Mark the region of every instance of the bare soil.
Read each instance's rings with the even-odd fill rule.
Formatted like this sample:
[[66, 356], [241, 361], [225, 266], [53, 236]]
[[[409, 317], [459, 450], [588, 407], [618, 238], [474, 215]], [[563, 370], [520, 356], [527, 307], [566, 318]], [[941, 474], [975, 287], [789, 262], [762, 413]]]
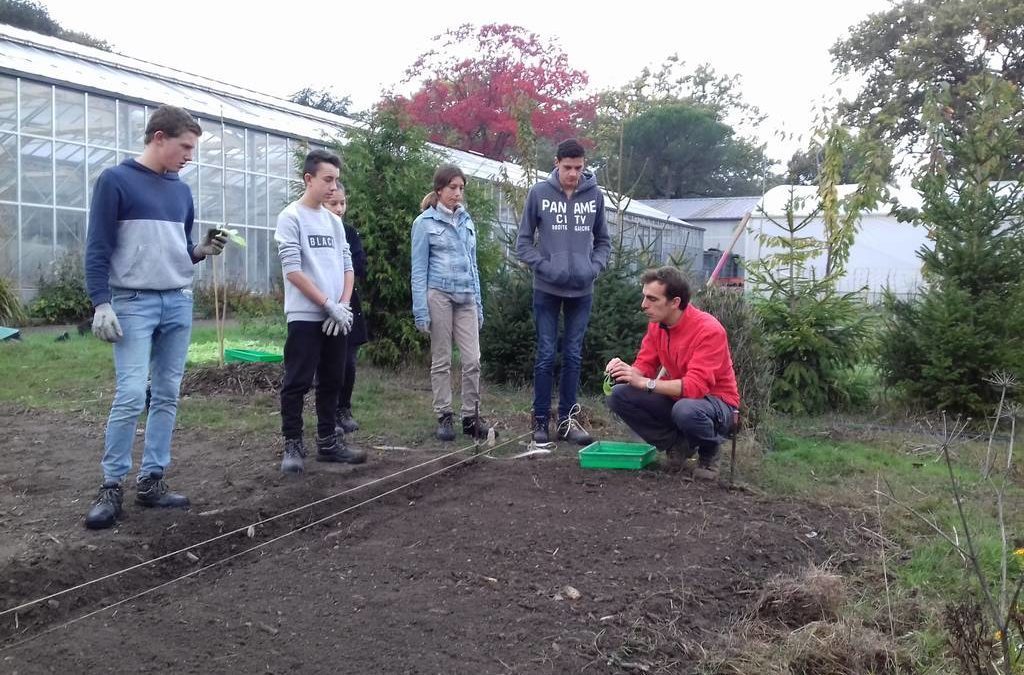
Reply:
[[[771, 579], [832, 557], [855, 560], [857, 544], [847, 517], [816, 505], [775, 500], [751, 492], [701, 484], [659, 471], [595, 471], [579, 469], [574, 450], [564, 446], [540, 459], [479, 458], [363, 505], [355, 505], [456, 461], [441, 460], [299, 512], [152, 565], [0, 617], [0, 672], [353, 673], [442, 673], [693, 672], [701, 658], [741, 616], [750, 611]], [[86, 532], [81, 523], [96, 487], [103, 427], [73, 417], [0, 406], [0, 611], [355, 487], [438, 456], [438, 447], [407, 451], [375, 451], [362, 467], [308, 463], [303, 476], [282, 476], [278, 471], [278, 440], [178, 431], [169, 483], [192, 498], [190, 511], [154, 511], [135, 506], [133, 488], [126, 489], [125, 519], [112, 531]], [[65, 627], [63, 623], [241, 552], [232, 560]], [[328, 516], [326, 521], [248, 553], [242, 551]]]

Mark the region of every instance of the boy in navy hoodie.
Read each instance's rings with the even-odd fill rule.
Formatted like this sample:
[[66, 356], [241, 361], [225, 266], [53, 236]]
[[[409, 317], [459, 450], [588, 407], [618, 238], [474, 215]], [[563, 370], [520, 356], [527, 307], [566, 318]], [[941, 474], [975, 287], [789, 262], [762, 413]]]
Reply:
[[554, 169], [548, 178], [532, 187], [527, 197], [517, 237], [516, 254], [534, 273], [534, 313], [537, 332], [537, 349], [534, 377], [534, 442], [548, 442], [553, 370], [557, 346], [559, 315], [564, 314], [564, 327], [557, 433], [560, 438], [582, 445], [593, 442], [590, 436], [574, 417], [580, 375], [582, 346], [590, 314], [594, 280], [607, 265], [611, 246], [605, 218], [604, 198], [593, 173], [585, 171], [585, 150], [577, 140], [569, 139], [558, 145]]
[[211, 229], [197, 246], [192, 243], [194, 207], [190, 189], [177, 174], [190, 160], [203, 130], [187, 111], [163, 105], [152, 113], [145, 130], [143, 154], [103, 171], [96, 183], [91, 202], [85, 264], [87, 289], [95, 310], [92, 329], [97, 338], [113, 343], [116, 387], [106, 429], [102, 468], [104, 481], [84, 523], [88, 529], [112, 527], [122, 512], [122, 479], [130, 471], [137, 421], [146, 403], [147, 378], [151, 378], [152, 397], [147, 418], [141, 467], [136, 482], [136, 502], [144, 507], [188, 507], [189, 499], [169, 491], [163, 477], [170, 460], [170, 442], [175, 423], [179, 389], [190, 340], [193, 304], [191, 287], [194, 264], [223, 251], [227, 236]]

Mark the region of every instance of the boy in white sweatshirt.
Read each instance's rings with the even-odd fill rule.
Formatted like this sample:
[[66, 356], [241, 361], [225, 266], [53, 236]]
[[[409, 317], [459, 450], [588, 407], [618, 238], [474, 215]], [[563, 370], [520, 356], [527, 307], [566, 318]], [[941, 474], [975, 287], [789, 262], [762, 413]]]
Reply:
[[354, 285], [352, 260], [341, 220], [321, 205], [338, 190], [340, 159], [328, 150], [312, 150], [304, 161], [305, 194], [280, 212], [275, 233], [284, 278], [285, 302], [288, 330], [284, 353], [284, 376], [280, 396], [284, 446], [281, 471], [287, 473], [303, 472], [306, 452], [303, 441], [303, 401], [316, 375], [317, 461], [357, 463], [365, 461], [365, 452], [346, 447], [343, 433], [339, 438], [335, 425], [338, 396], [344, 377], [348, 343], [353, 317], [349, 303]]

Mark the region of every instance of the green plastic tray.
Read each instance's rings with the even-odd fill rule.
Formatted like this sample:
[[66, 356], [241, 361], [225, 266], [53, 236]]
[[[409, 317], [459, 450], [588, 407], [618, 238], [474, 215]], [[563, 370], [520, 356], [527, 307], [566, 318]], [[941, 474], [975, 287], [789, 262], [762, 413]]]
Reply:
[[608, 441], [597, 441], [583, 448], [579, 452], [580, 466], [584, 468], [603, 469], [623, 469], [638, 470], [655, 461], [656, 457], [656, 450], [653, 446], [641, 443], [616, 442]]
[[281, 362], [283, 358], [282, 354], [277, 354], [254, 350], [230, 348], [224, 350], [225, 362]]

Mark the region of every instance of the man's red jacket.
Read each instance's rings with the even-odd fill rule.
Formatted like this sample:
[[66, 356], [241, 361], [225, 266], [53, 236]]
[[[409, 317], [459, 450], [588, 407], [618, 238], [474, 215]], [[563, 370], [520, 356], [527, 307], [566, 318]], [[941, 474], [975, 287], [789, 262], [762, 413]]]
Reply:
[[739, 408], [739, 395], [725, 329], [714, 316], [689, 304], [673, 327], [654, 322], [650, 323], [633, 366], [648, 377], [655, 378], [662, 366], [667, 370], [667, 380], [682, 380], [682, 398], [702, 398], [709, 394], [717, 397], [734, 408]]

